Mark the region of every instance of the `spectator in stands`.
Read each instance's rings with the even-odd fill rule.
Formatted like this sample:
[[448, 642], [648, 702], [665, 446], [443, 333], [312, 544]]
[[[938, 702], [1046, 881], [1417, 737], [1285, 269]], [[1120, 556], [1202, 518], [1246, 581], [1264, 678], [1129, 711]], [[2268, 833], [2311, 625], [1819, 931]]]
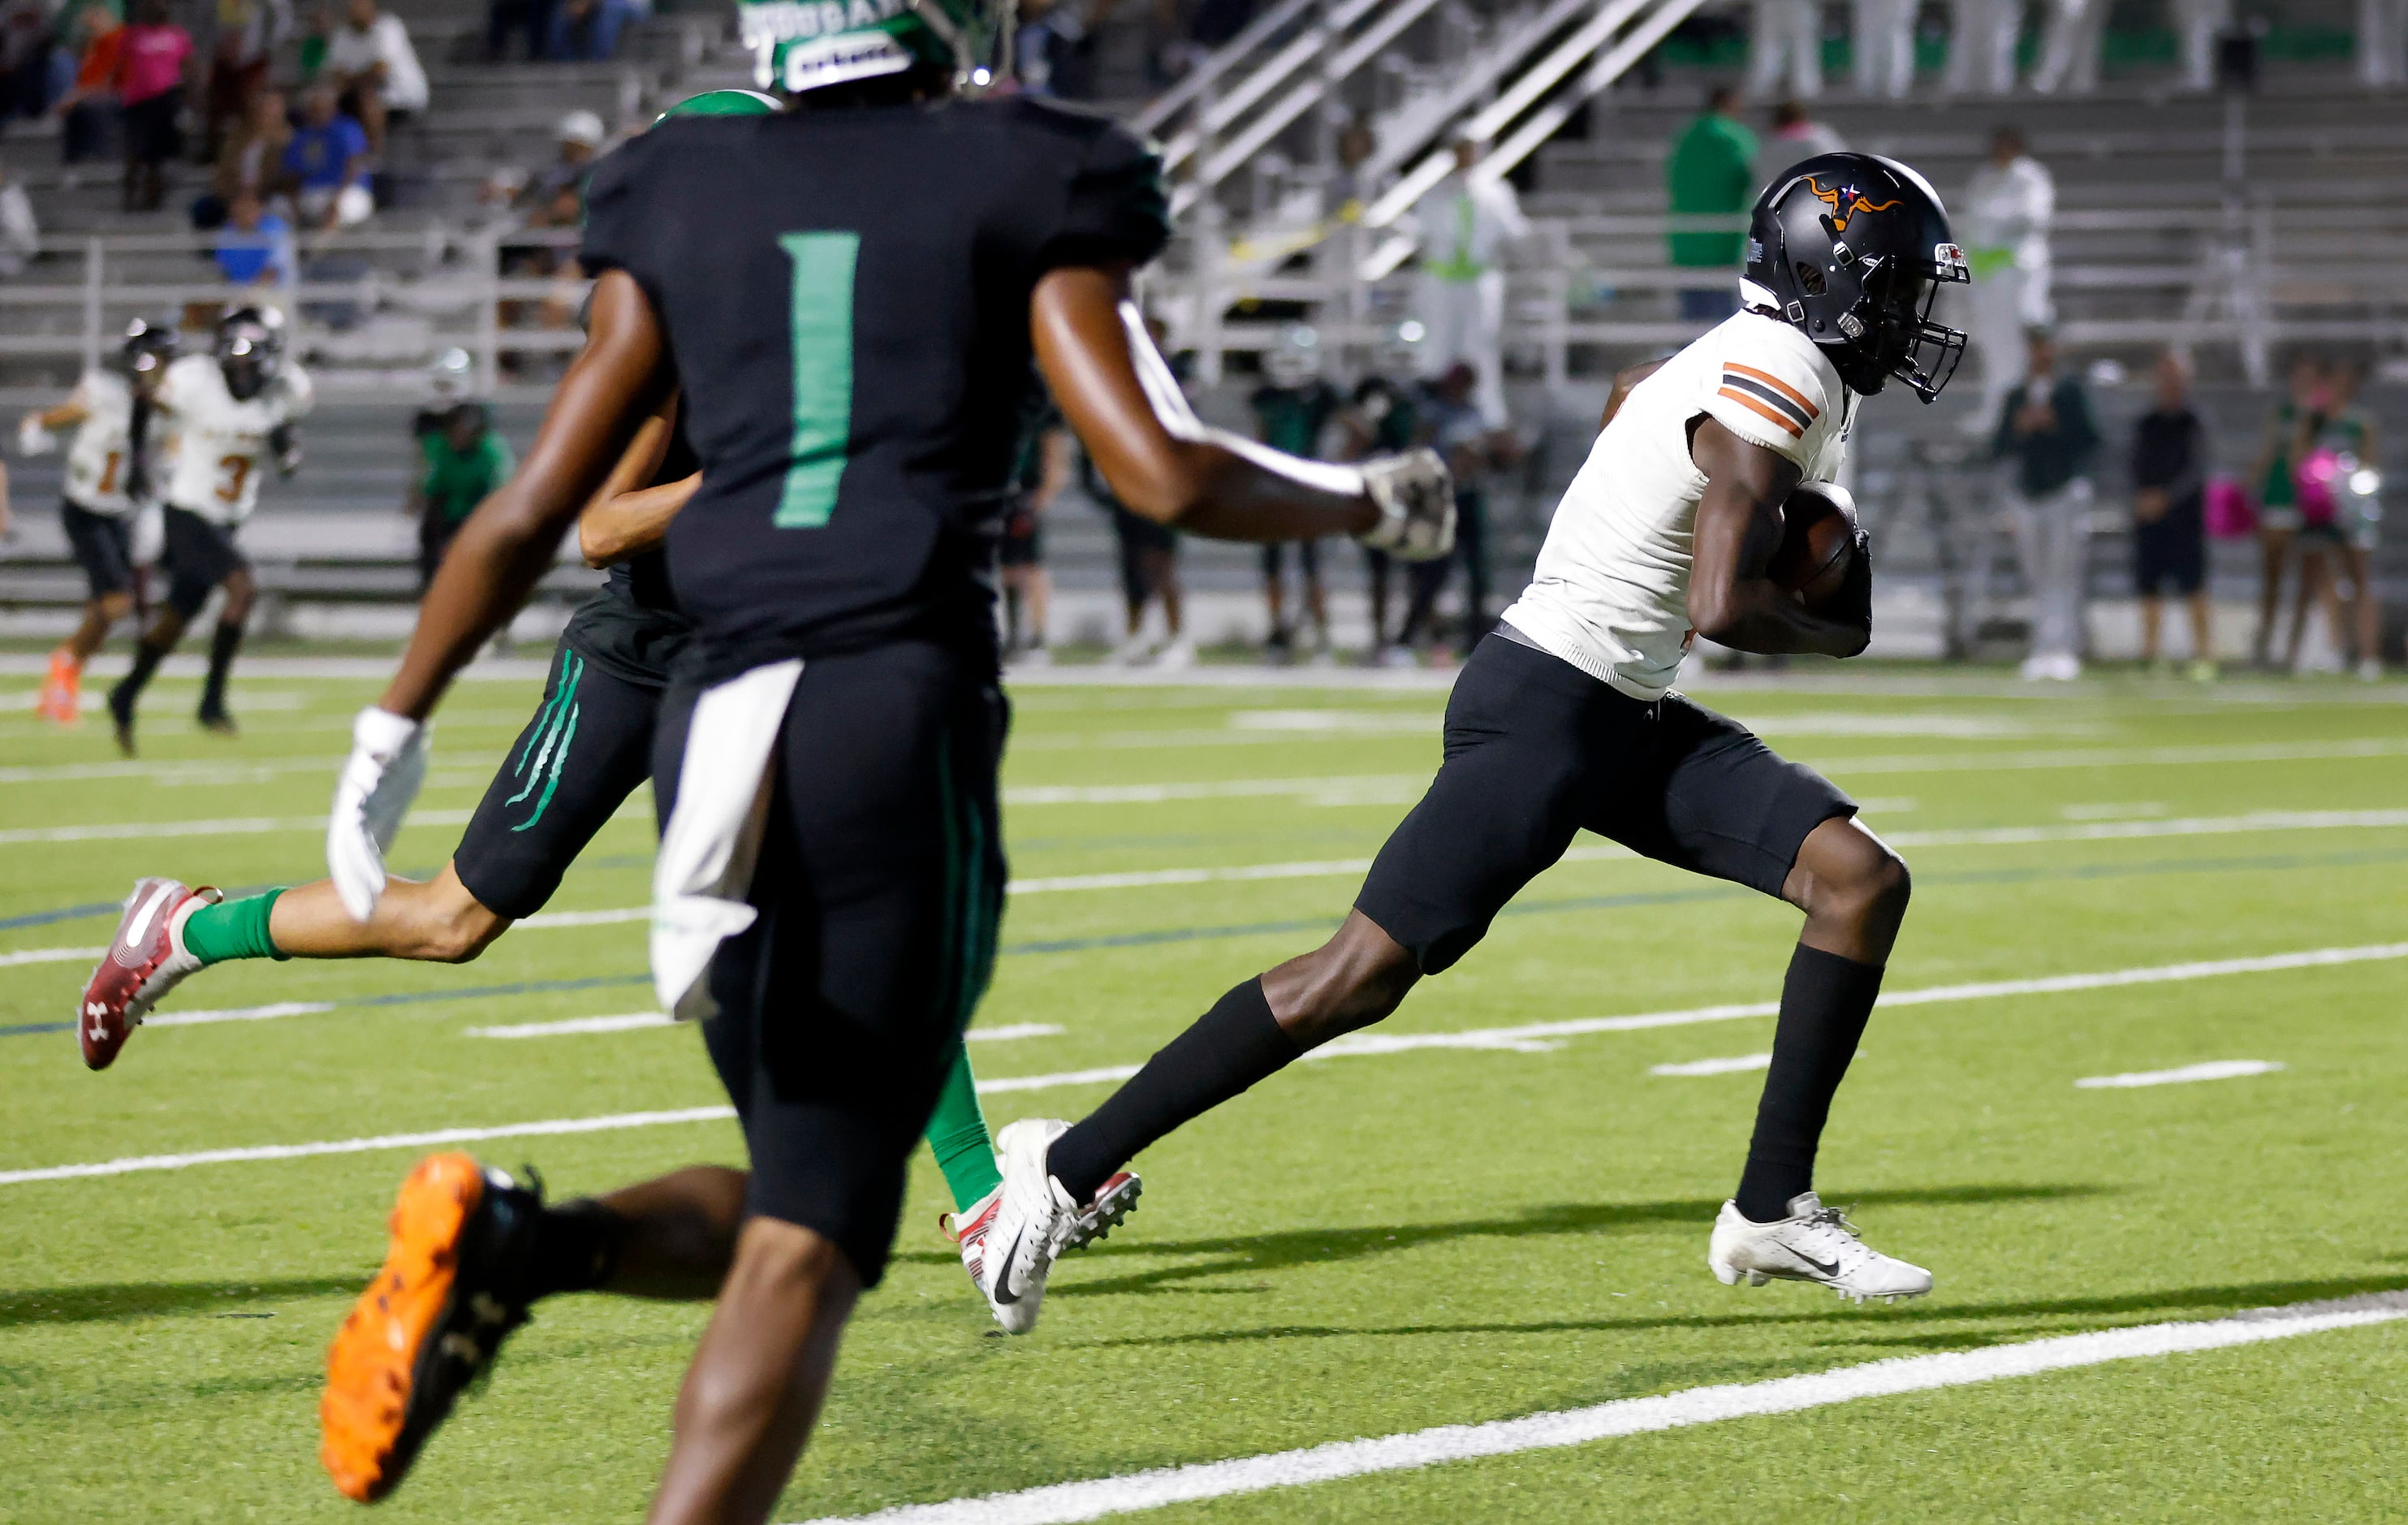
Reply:
[[[2293, 611], [2285, 664], [2295, 671], [2311, 670], [2303, 662], [2305, 621], [2312, 602], [2322, 606], [2329, 623], [2329, 655], [2313, 669], [2338, 671], [2344, 653], [2354, 644], [2361, 676], [2373, 681], [2382, 675], [2379, 653], [2380, 608], [2371, 590], [2372, 554], [2378, 542], [2379, 520], [2372, 511], [2373, 495], [2354, 484], [2352, 479], [2377, 460], [2378, 446], [2372, 417], [2355, 401], [2359, 379], [2357, 367], [2336, 362], [2318, 366], [2309, 406], [2300, 414], [2290, 453], [2300, 524], [2297, 540], [2301, 552], [2299, 594]], [[2345, 570], [2353, 589], [2354, 622], [2345, 621], [2339, 583]]]
[[361, 123], [339, 111], [337, 94], [330, 83], [312, 86], [306, 98], [304, 122], [283, 150], [282, 165], [303, 225], [323, 230], [363, 222], [373, 208], [366, 183], [370, 162], [369, 139]]
[[421, 596], [431, 583], [453, 537], [478, 505], [508, 479], [516, 463], [506, 440], [493, 425], [489, 408], [481, 401], [462, 398], [442, 414], [441, 427], [419, 434], [423, 471], [413, 484], [410, 508], [419, 520], [419, 565]]
[[2024, 7], [2021, 0], [1945, 0], [1950, 19], [1947, 65], [1942, 83], [1944, 93], [1954, 95], [1976, 94], [2005, 95], [2014, 90]]
[[1473, 173], [1487, 145], [1465, 132], [1454, 142], [1455, 167], [1415, 204], [1413, 214], [1421, 241], [1421, 271], [1416, 292], [1417, 313], [1426, 327], [1425, 363], [1439, 372], [1459, 362], [1470, 366], [1478, 379], [1477, 400], [1491, 428], [1503, 428], [1508, 421], [1502, 384], [1502, 354], [1506, 279], [1499, 256], [1530, 231], [1511, 184], [1501, 178]]
[[23, 186], [7, 172], [5, 165], [0, 165], [0, 278], [13, 278], [21, 273], [38, 252], [39, 229], [32, 201]]
[[222, 275], [233, 285], [279, 287], [290, 284], [294, 278], [294, 253], [292, 230], [286, 220], [269, 211], [256, 191], [239, 190], [228, 203], [227, 221], [215, 245], [214, 255]]
[[47, 112], [50, 97], [50, 61], [53, 48], [50, 14], [43, 0], [0, 0], [0, 116], [39, 118]]
[[1983, 409], [1973, 426], [1985, 427], [1998, 417], [2002, 399], [2024, 381], [2025, 334], [2052, 324], [2050, 231], [2057, 195], [2052, 176], [2029, 155], [2021, 130], [2010, 123], [1994, 129], [1988, 160], [1969, 182], [1957, 228], [1972, 270], [1970, 331], [1973, 353], [1982, 367]]
[[2109, 0], [2047, 0], [2039, 58], [2030, 79], [2031, 90], [2040, 94], [2093, 94], [2097, 89]]
[[509, 41], [514, 35], [524, 36], [523, 57], [531, 62], [543, 57], [549, 45], [556, 0], [489, 0], [484, 54], [487, 63], [500, 63], [508, 54]]
[[2142, 658], [2154, 674], [2172, 669], [2161, 655], [2163, 599], [2169, 594], [2186, 601], [2191, 637], [2190, 677], [2210, 682], [2216, 677], [2208, 596], [2205, 589], [2206, 546], [2203, 503], [2212, 453], [2205, 426], [2190, 403], [2188, 368], [2180, 356], [2169, 351], [2155, 363], [2155, 406], [2136, 424], [2130, 457], [2134, 524], [2134, 576], [2142, 620]]
[[304, 23], [296, 48], [297, 83], [303, 87], [315, 83], [323, 71], [333, 35], [337, 25], [336, 7], [331, 2], [313, 7]]
[[[1403, 452], [1424, 442], [1415, 377], [1419, 369], [1420, 324], [1409, 322], [1396, 325], [1382, 337], [1375, 370], [1359, 381], [1346, 408], [1340, 416], [1348, 461]], [[1385, 551], [1362, 545], [1369, 592], [1370, 640], [1365, 664], [1379, 667], [1411, 666], [1411, 652], [1392, 640], [1388, 620], [1393, 560]]]
[[[1266, 381], [1249, 396], [1259, 439], [1273, 450], [1306, 459], [1321, 459], [1323, 438], [1342, 406], [1340, 395], [1323, 375], [1318, 334], [1307, 324], [1284, 325], [1262, 358]], [[1289, 545], [1274, 541], [1261, 546], [1260, 554], [1268, 627], [1266, 659], [1283, 666], [1297, 655], [1298, 645], [1286, 597], [1285, 566]], [[1327, 595], [1321, 570], [1319, 541], [1306, 540], [1295, 545], [1306, 617], [1311, 626], [1311, 656], [1319, 665], [1331, 660]]]
[[1916, 30], [1920, 7], [1916, 0], [1856, 0], [1851, 8], [1854, 81], [1859, 94], [1869, 98], [1904, 99], [1912, 88], [1915, 67]]
[[[1118, 564], [1125, 602], [1125, 637], [1106, 658], [1108, 665], [1128, 666], [1152, 657], [1154, 665], [1170, 670], [1193, 667], [1196, 651], [1183, 632], [1182, 593], [1178, 571], [1178, 533], [1167, 525], [1131, 511], [1113, 492], [1087, 451], [1081, 449], [1081, 475], [1085, 493], [1110, 514], [1118, 552]], [[1169, 365], [1183, 392], [1192, 390], [1195, 356], [1192, 350], [1170, 354]], [[1145, 610], [1158, 598], [1164, 612], [1165, 642], [1156, 647], [1145, 635]], [[1145, 326], [1158, 352], [1164, 348], [1168, 328], [1158, 318], [1148, 317]]]
[[2304, 352], [2294, 357], [2289, 372], [2287, 396], [2274, 406], [2268, 421], [2259, 453], [2247, 477], [2256, 489], [2261, 569], [2258, 620], [2252, 638], [2252, 663], [2261, 669], [2272, 666], [2272, 641], [2292, 543], [2302, 525], [2295, 475], [2302, 421], [2314, 413], [2323, 384], [2323, 368], [2317, 357]]
[[1748, 92], [1760, 97], [1773, 94], [1786, 80], [1788, 94], [1802, 99], [1815, 98], [1821, 90], [1822, 0], [1754, 0], [1749, 25]]
[[1430, 444], [1444, 455], [1454, 475], [1457, 521], [1455, 547], [1447, 558], [1412, 564], [1408, 569], [1412, 593], [1398, 641], [1426, 662], [1439, 665], [1436, 608], [1452, 570], [1459, 564], [1465, 572], [1464, 611], [1457, 636], [1457, 653], [1465, 657], [1494, 625], [1488, 609], [1491, 576], [1485, 488], [1494, 469], [1510, 465], [1520, 453], [1512, 435], [1489, 428], [1473, 401], [1474, 381], [1468, 367], [1457, 364], [1425, 387], [1421, 405]]
[[556, 61], [606, 61], [614, 55], [620, 31], [635, 12], [628, 0], [559, 0], [550, 24], [547, 56]]
[[2185, 85], [2195, 91], [2208, 91], [2216, 88], [2218, 77], [2218, 47], [2223, 35], [2233, 27], [2235, 17], [2233, 0], [2173, 0], [2174, 21], [2179, 36]]
[[1761, 141], [1756, 160], [1755, 178], [1759, 191], [1793, 165], [1821, 154], [1844, 151], [1848, 144], [1834, 128], [1813, 118], [1802, 104], [1792, 99], [1776, 105], [1770, 115], [1770, 130]]
[[121, 43], [115, 88], [123, 108], [127, 140], [126, 166], [122, 200], [126, 211], [157, 210], [165, 195], [164, 164], [182, 147], [179, 118], [185, 97], [185, 74], [194, 48], [190, 35], [171, 19], [166, 0], [141, 0]]
[[556, 155], [553, 162], [529, 179], [515, 198], [515, 205], [524, 212], [529, 225], [550, 227], [575, 227], [580, 223], [583, 193], [595, 162], [608, 138], [608, 131], [598, 113], [580, 108], [563, 115], [555, 128]]
[[266, 88], [270, 59], [292, 29], [291, 0], [218, 0], [218, 26], [207, 88], [206, 137], [208, 151], [214, 162], [222, 151], [228, 137], [251, 120], [253, 100]]
[[86, 5], [78, 14], [76, 28], [81, 38], [81, 50], [72, 89], [52, 108], [63, 117], [62, 141], [63, 162], [71, 165], [109, 152], [122, 127], [122, 108], [115, 90], [125, 28], [105, 4]]
[[1049, 632], [1051, 583], [1043, 554], [1044, 518], [1069, 481], [1075, 449], [1074, 436], [1049, 399], [1041, 415], [1026, 432], [1014, 476], [1014, 493], [1003, 521], [998, 558], [1005, 618], [1004, 657], [1022, 666], [1050, 665]]
[[376, 0], [347, 0], [344, 23], [329, 38], [324, 69], [342, 93], [343, 100], [366, 130], [371, 153], [383, 153], [389, 124], [403, 122], [425, 108], [430, 95], [427, 79], [400, 17], [380, 11]]
[[2006, 398], [1994, 434], [1994, 454], [2015, 462], [2008, 503], [2021, 563], [2033, 605], [2033, 647], [2021, 670], [2024, 679], [2070, 681], [2079, 677], [2086, 632], [2087, 517], [2096, 495], [2090, 474], [2099, 438], [2085, 388], [2073, 374], [2058, 375], [2057, 344], [2045, 330], [2035, 329], [2028, 338], [2028, 376]]
[[194, 225], [204, 230], [222, 225], [236, 199], [247, 194], [265, 201], [278, 191], [282, 181], [284, 154], [294, 137], [282, 93], [263, 90], [252, 96], [244, 117], [227, 133], [217, 157], [210, 190], [193, 206]]
[[1669, 263], [1677, 269], [1713, 272], [1713, 279], [1679, 292], [1679, 313], [1684, 322], [1712, 324], [1729, 318], [1738, 310], [1737, 280], [1744, 234], [1742, 223], [1759, 188], [1755, 172], [1756, 139], [1739, 119], [1740, 95], [1728, 86], [1717, 86], [1710, 94], [1705, 111], [1684, 129], [1666, 163], [1670, 211], [1675, 218], [1715, 218], [1731, 223], [1727, 231], [1675, 231], [1667, 234]]

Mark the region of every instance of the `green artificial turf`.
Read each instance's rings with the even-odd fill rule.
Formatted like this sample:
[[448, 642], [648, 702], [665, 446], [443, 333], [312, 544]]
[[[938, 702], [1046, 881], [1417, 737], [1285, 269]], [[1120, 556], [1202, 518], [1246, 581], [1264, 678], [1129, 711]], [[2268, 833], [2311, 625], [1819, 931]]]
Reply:
[[[1153, 1149], [1142, 1210], [1106, 1244], [1063, 1263], [1033, 1335], [997, 1336], [932, 1220], [946, 1201], [931, 1161], [916, 1161], [895, 1269], [855, 1320], [826, 1420], [780, 1513], [796, 1520], [2033, 1338], [2408, 1288], [2399, 1178], [2408, 1147], [2407, 959], [1904, 1007], [1879, 1012], [1832, 1118], [1819, 1184], [1881, 1246], [1935, 1270], [1928, 1301], [1858, 1310], [1806, 1287], [1724, 1289], [1703, 1268], [1708, 1225], [1736, 1179], [1760, 1076], [1651, 1076], [1651, 1066], [1764, 1052], [1769, 1017], [1576, 1036], [1538, 1051], [1434, 1048], [1299, 1065]], [[2020, 688], [1988, 676], [1841, 672], [1783, 686], [1700, 691], [1865, 800], [1870, 824], [1902, 839], [2027, 827], [2042, 841], [1909, 844], [1915, 901], [1888, 978], [1892, 991], [2401, 942], [2408, 825], [2131, 827], [2282, 812], [2408, 812], [2408, 693], [2335, 684]], [[2407, 1493], [2408, 1328], [2387, 1324], [1162, 1509], [1157, 1520], [1913, 1518], [2388, 1518]], [[311, 1521], [350, 1516], [315, 1465], [322, 1350], [381, 1246], [381, 1214], [415, 1151], [394, 1150], [0, 1186], [0, 1519]], [[468, 968], [301, 962], [223, 966], [185, 985], [171, 1012], [331, 1000], [334, 1013], [141, 1031], [110, 1072], [86, 1074], [67, 1031], [0, 1033], [0, 1169], [708, 1105], [722, 1100], [694, 1031], [671, 1028], [502, 1043], [467, 1029], [646, 1010], [640, 923], [518, 930]], [[1019, 688], [1007, 815], [1015, 878], [1038, 881], [1368, 858], [1436, 765], [1440, 695], [1343, 687]], [[156, 686], [140, 770], [116, 767], [103, 724], [59, 736], [18, 710], [0, 721], [0, 953], [98, 945], [138, 873], [251, 887], [320, 873], [320, 816], [366, 682], [259, 675], [237, 683], [238, 741], [194, 731], [189, 682]], [[1058, 1025], [1061, 1033], [973, 1045], [982, 1074], [1012, 1078], [1139, 1062], [1236, 982], [1310, 946], [1344, 911], [1359, 874], [1049, 888], [1014, 899], [981, 1027]], [[582, 1296], [546, 1303], [379, 1516], [399, 1521], [638, 1520], [666, 1447], [669, 1402], [708, 1310]], [[1772, 1000], [1796, 927], [1787, 908], [1644, 861], [1595, 853], [1544, 875], [1457, 970], [1423, 986], [1384, 1031], [1428, 1033]], [[439, 720], [434, 774], [394, 862], [431, 870], [538, 696], [532, 682], [463, 684]], [[732, 1125], [706, 1123], [494, 1141], [486, 1158], [538, 1164], [556, 1195], [601, 1189], [690, 1162], [740, 1158]], [[650, 798], [640, 796], [567, 878], [553, 910], [638, 907], [649, 889]], [[0, 963], [0, 1029], [66, 1022], [84, 963]], [[2147, 1089], [2077, 1089], [2074, 1080], [2225, 1059], [2276, 1061], [2276, 1073]], [[1106, 1093], [1089, 1084], [990, 1097], [989, 1117], [1080, 1114]], [[264, 820], [283, 827], [42, 841], [30, 834], [100, 825]], [[1072, 791], [1197, 784], [1150, 800]]]

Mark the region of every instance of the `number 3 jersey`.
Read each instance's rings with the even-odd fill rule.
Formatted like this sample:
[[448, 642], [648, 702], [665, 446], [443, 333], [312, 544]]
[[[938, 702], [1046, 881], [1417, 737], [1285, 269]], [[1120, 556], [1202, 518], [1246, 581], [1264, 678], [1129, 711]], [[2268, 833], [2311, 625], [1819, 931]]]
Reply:
[[582, 258], [589, 271], [624, 270], [640, 285], [665, 327], [682, 393], [682, 424], [701, 464], [702, 486], [667, 532], [668, 568], [678, 604], [695, 621], [711, 677], [794, 655], [813, 656], [918, 638], [994, 648], [992, 567], [997, 522], [1010, 502], [1020, 425], [1037, 386], [1028, 324], [1032, 289], [1054, 267], [1145, 263], [1167, 240], [1167, 212], [1155, 154], [1115, 124], [1022, 98], [804, 110], [764, 116], [671, 118], [609, 155], [591, 180]]
[[1707, 481], [1691, 455], [1691, 421], [1708, 415], [1742, 439], [1775, 452], [1799, 467], [1806, 480], [1831, 481], [1842, 462], [1849, 396], [1829, 361], [1799, 330], [1770, 317], [1745, 311], [1723, 323], [1676, 354], [1629, 393], [1565, 494], [1542, 546], [1530, 585], [1502, 617], [1539, 646], [1630, 697], [1652, 703], [1671, 686], [1694, 633], [1687, 610], [1695, 515]]
[[314, 395], [307, 375], [296, 366], [285, 364], [254, 397], [237, 400], [230, 392], [217, 360], [208, 355], [188, 355], [172, 362], [159, 382], [156, 402], [164, 416], [151, 425], [166, 431], [165, 476], [159, 496], [169, 507], [185, 510], [208, 521], [228, 526], [241, 524], [256, 505], [261, 477], [269, 466], [270, 436], [279, 428], [308, 412]]
[[146, 505], [156, 492], [163, 428], [155, 413], [146, 421], [143, 453], [150, 493], [140, 503], [136, 501], [135, 447], [132, 442], [136, 406], [132, 385], [124, 376], [113, 370], [95, 369], [85, 372], [66, 402], [84, 412], [68, 445], [64, 466], [64, 496], [78, 507], [96, 514], [120, 517]]

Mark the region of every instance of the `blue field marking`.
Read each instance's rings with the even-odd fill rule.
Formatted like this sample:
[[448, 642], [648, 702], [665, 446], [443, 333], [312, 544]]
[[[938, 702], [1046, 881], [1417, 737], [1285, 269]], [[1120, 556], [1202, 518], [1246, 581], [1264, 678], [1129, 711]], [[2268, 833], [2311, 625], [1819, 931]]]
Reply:
[[[338, 1009], [384, 1007], [646, 984], [652, 979], [648, 972], [621, 975], [526, 982], [449, 990], [393, 993], [330, 1000], [328, 1004]], [[73, 1030], [74, 1021], [0, 1026], [0, 1037]]]
[[90, 903], [0, 918], [0, 931], [42, 926], [65, 921], [95, 917], [117, 914], [123, 909], [123, 901]]

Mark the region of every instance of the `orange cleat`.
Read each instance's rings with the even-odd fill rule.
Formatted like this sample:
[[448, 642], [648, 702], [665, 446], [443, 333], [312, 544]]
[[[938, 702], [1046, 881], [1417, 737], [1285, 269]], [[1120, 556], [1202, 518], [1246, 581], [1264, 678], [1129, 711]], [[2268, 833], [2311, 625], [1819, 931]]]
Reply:
[[79, 723], [79, 684], [81, 666], [65, 648], [51, 653], [48, 671], [36, 707], [40, 715], [63, 727], [73, 727]]
[[460, 1391], [489, 1365], [504, 1339], [528, 1319], [522, 1285], [527, 1247], [541, 1209], [540, 1188], [525, 1187], [460, 1152], [423, 1158], [402, 1184], [390, 1220], [390, 1248], [383, 1266], [357, 1301], [329, 1348], [327, 1384], [321, 1403], [322, 1461], [338, 1491], [356, 1501], [373, 1503], [397, 1487], [426, 1441], [448, 1416]]

